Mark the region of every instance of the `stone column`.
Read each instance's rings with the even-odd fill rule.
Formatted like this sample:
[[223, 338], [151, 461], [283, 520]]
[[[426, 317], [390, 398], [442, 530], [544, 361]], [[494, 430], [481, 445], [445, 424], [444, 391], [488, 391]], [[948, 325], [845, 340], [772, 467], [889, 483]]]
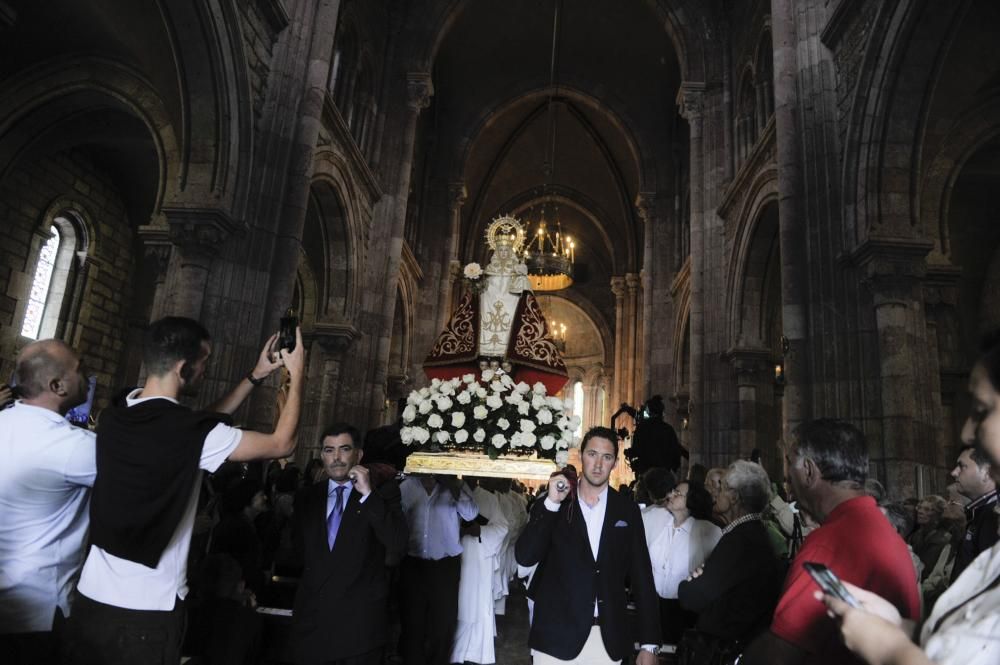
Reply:
[[886, 489], [895, 496], [917, 496], [916, 464], [931, 462], [939, 423], [934, 422], [927, 373], [927, 330], [923, 299], [922, 285], [926, 272], [925, 257], [934, 245], [927, 241], [871, 238], [864, 243], [853, 254], [854, 261], [863, 271], [865, 283], [872, 295], [878, 335], [881, 411], [881, 447], [875, 440], [868, 443], [873, 460], [883, 466]]
[[222, 211], [215, 209], [202, 209], [175, 207], [165, 207], [163, 211], [168, 223], [168, 236], [173, 248], [165, 297], [162, 301], [160, 315], [186, 316], [200, 321], [208, 276], [213, 261], [219, 254], [225, 241], [237, 227], [237, 223]]
[[702, 452], [703, 377], [704, 319], [704, 281], [705, 239], [703, 132], [703, 109], [704, 83], [686, 83], [681, 84], [678, 96], [682, 116], [689, 122], [690, 174], [690, 255], [691, 259], [690, 298], [690, 375], [688, 399], [688, 433], [692, 455], [696, 452]]
[[438, 331], [443, 330], [446, 325], [454, 307], [453, 297], [455, 284], [461, 271], [461, 264], [459, 260], [459, 249], [461, 230], [461, 217], [462, 207], [467, 199], [468, 194], [464, 183], [456, 182], [449, 184], [449, 207], [451, 218], [450, 230], [448, 235], [445, 262], [446, 269], [441, 279], [441, 289], [437, 327]]
[[[335, 421], [341, 420], [355, 424], [356, 415], [343, 407], [339, 398], [341, 367], [344, 356], [360, 333], [350, 325], [317, 323], [305, 342], [310, 345], [310, 374], [301, 421], [300, 459], [309, 459], [311, 450], [318, 450], [319, 435], [323, 428]], [[334, 412], [335, 405], [339, 408]]]
[[652, 282], [655, 274], [654, 261], [654, 231], [653, 214], [651, 208], [655, 194], [648, 192], [639, 192], [635, 202], [636, 212], [643, 224], [643, 237], [644, 243], [642, 268], [639, 274], [642, 287], [642, 315], [640, 364], [643, 369], [642, 381], [639, 385], [642, 395], [647, 398], [652, 394], [651, 380], [652, 372], [652, 350], [654, 346], [652, 335], [653, 311], [653, 287]]
[[396, 293], [399, 277], [407, 207], [417, 125], [420, 112], [430, 105], [433, 89], [431, 74], [424, 72], [412, 72], [407, 75], [407, 112], [402, 121], [398, 157], [398, 167], [395, 173], [395, 188], [386, 188], [389, 219], [391, 230], [387, 245], [387, 261], [382, 292], [380, 319], [380, 335], [378, 339], [372, 384], [369, 421], [366, 425], [378, 423], [384, 404], [393, 319], [396, 302]]
[[626, 398], [624, 388], [625, 382], [623, 362], [626, 344], [625, 337], [625, 280], [624, 276], [612, 276], [611, 281], [611, 287], [615, 300], [615, 329], [614, 352], [614, 370], [611, 410], [612, 414]]
[[628, 313], [626, 335], [628, 342], [626, 361], [627, 402], [635, 406], [643, 397], [637, 394], [638, 387], [642, 385], [641, 346], [640, 332], [642, 328], [641, 312], [639, 307], [640, 297], [639, 291], [640, 285], [640, 276], [635, 273], [629, 273], [625, 275], [627, 291], [627, 309]]
[[758, 388], [771, 380], [771, 354], [769, 349], [731, 349], [725, 355], [733, 368], [738, 390], [738, 407], [739, 457], [747, 457], [754, 448], [764, 448], [758, 437], [760, 428], [757, 416], [759, 405]]

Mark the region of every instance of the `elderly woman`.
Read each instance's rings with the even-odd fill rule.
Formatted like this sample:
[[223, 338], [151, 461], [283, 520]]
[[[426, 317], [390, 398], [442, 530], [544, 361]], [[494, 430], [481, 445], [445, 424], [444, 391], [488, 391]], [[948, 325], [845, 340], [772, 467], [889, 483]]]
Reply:
[[[829, 596], [822, 597], [830, 611], [841, 623], [841, 632], [848, 647], [873, 665], [992, 665], [1000, 662], [1000, 542], [982, 553], [964, 570], [951, 587], [941, 595], [919, 633], [919, 646], [911, 641], [915, 625], [902, 619], [891, 604], [878, 596], [852, 585], [845, 585], [863, 607], [857, 609]], [[984, 352], [974, 367], [970, 379], [972, 410], [962, 430], [962, 442], [976, 445], [984, 451], [993, 465], [1000, 465], [1000, 335], [995, 335], [984, 347]]]
[[714, 509], [726, 518], [727, 525], [722, 531], [722, 536], [701, 570], [697, 570], [678, 587], [678, 597], [682, 608], [698, 614], [697, 633], [686, 636], [682, 644], [682, 662], [696, 663], [727, 662], [738, 654], [744, 645], [768, 625], [780, 592], [783, 569], [771, 546], [762, 516], [770, 497], [769, 479], [765, 471], [756, 463], [740, 460], [731, 465], [724, 476]]
[[664, 643], [677, 644], [684, 630], [694, 625], [694, 617], [681, 609], [678, 599], [678, 585], [704, 564], [721, 537], [721, 529], [710, 521], [713, 503], [711, 496], [705, 488], [699, 484], [685, 481], [679, 484], [668, 494], [665, 506], [671, 518], [666, 527], [654, 537], [648, 539], [655, 586], [661, 599], [660, 614]]
[[942, 515], [947, 502], [943, 497], [936, 495], [930, 495], [923, 498], [918, 504], [916, 510], [916, 530], [910, 535], [908, 542], [923, 564], [924, 568], [923, 580], [928, 574], [933, 569], [942, 552], [951, 541], [951, 534], [941, 523]]

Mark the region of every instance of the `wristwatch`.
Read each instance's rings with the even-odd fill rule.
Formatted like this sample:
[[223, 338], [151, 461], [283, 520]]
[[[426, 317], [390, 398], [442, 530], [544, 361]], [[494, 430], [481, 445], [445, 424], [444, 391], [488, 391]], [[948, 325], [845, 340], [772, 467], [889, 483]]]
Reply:
[[255, 378], [253, 374], [252, 368], [247, 374], [245, 378], [255, 387], [260, 385], [266, 380], [267, 376], [260, 378]]
[[661, 651], [660, 645], [647, 644], [640, 646], [640, 650], [647, 651], [651, 653], [655, 656], [659, 655]]

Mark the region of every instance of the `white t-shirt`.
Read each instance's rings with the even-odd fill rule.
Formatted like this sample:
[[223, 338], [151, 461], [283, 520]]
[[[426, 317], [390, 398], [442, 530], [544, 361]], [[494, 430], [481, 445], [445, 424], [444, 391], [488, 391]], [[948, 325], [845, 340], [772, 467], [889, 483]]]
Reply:
[[[174, 608], [176, 598], [185, 598], [188, 592], [186, 573], [191, 538], [201, 484], [201, 471], [199, 471], [185, 510], [155, 569], [110, 554], [95, 545], [91, 546], [78, 587], [81, 593], [98, 602], [127, 609], [168, 611]], [[240, 443], [243, 431], [220, 423], [213, 428], [205, 439], [199, 464], [200, 469], [215, 472]], [[138, 389], [127, 396], [128, 407], [153, 399], [169, 399], [164, 397], [135, 399]]]
[[89, 524], [89, 492], [96, 476], [95, 437], [93, 433], [72, 425], [56, 412], [20, 402], [0, 412], [0, 633], [51, 631], [56, 606], [68, 617], [70, 610], [70, 594], [83, 561], [83, 547]]

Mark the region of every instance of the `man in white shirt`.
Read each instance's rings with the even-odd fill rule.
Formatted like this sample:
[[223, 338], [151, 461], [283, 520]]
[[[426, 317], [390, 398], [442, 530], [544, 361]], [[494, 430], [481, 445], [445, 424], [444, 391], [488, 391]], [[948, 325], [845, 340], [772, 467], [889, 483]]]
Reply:
[[5, 663], [47, 663], [56, 661], [58, 630], [52, 630], [70, 614], [71, 594], [83, 561], [83, 542], [87, 536], [89, 491], [96, 475], [94, 434], [72, 425], [63, 417], [72, 408], [86, 401], [88, 385], [85, 367], [77, 353], [60, 340], [45, 340], [26, 345], [16, 360], [15, 378], [21, 399], [0, 412], [0, 596], [0, 652]]
[[[80, 579], [78, 607], [69, 624], [75, 660], [80, 663], [122, 664], [154, 662], [179, 663], [184, 621], [183, 601], [188, 592], [186, 569], [202, 471], [214, 471], [227, 459], [239, 461], [285, 457], [294, 451], [304, 374], [304, 352], [299, 331], [294, 350], [283, 349], [272, 359], [269, 351], [275, 337], [267, 341], [253, 370], [227, 396], [204, 412], [196, 412], [179, 405], [178, 397], [198, 393], [211, 351], [209, 333], [195, 320], [169, 316], [151, 324], [145, 336], [143, 354], [148, 377], [144, 386], [102, 412], [97, 432], [97, 475], [91, 509], [92, 544]], [[287, 399], [273, 434], [239, 430], [226, 422], [254, 387], [282, 364], [292, 379]]]
[[399, 651], [405, 665], [445, 665], [449, 663], [458, 614], [458, 598], [461, 564], [460, 520], [471, 521], [478, 516], [478, 508], [470, 489], [454, 477], [410, 476], [400, 486], [402, 504], [409, 531], [408, 553], [402, 564], [400, 581], [401, 593], [401, 633]]

